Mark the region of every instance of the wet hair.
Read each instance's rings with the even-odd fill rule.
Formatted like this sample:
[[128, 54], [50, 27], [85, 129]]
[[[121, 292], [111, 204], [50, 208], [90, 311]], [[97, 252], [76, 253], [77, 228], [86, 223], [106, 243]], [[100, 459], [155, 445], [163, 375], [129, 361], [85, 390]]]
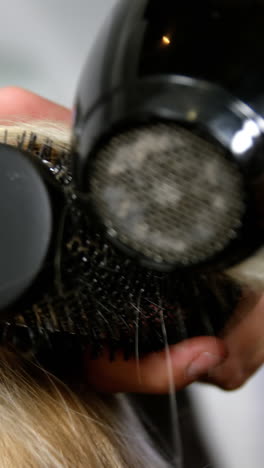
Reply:
[[146, 468], [151, 460], [151, 466], [158, 468], [168, 468], [169, 464], [162, 457], [154, 447], [132, 408], [124, 395], [101, 395], [92, 391], [83, 384], [75, 384], [73, 388], [65, 384], [47, 371], [33, 363], [22, 358], [12, 351], [1, 348], [0, 353], [0, 454], [1, 468], [34, 468], [38, 467], [69, 468], [75, 467], [106, 468]]

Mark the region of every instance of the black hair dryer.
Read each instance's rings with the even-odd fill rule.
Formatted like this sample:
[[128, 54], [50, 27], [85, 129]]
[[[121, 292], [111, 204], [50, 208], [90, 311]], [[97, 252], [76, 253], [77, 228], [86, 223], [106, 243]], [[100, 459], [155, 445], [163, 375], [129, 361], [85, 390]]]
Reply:
[[255, 0], [121, 0], [117, 5], [95, 41], [92, 57], [88, 61], [81, 79], [76, 99], [74, 131], [74, 172], [78, 189], [87, 204], [94, 225], [102, 230], [111, 242], [141, 263], [154, 269], [168, 271], [179, 269], [226, 268], [239, 262], [257, 250], [263, 244], [264, 196], [264, 168], [263, 145], [264, 117], [264, 1]]

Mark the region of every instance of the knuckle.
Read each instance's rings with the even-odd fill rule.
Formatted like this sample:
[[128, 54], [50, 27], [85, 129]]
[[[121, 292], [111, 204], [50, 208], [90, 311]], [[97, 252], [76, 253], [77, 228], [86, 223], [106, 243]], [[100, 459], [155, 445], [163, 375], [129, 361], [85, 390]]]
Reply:
[[226, 391], [234, 391], [239, 389], [243, 386], [247, 379], [247, 377], [245, 374], [241, 373], [240, 373], [235, 376], [233, 376], [230, 378], [226, 378], [222, 380], [216, 381], [215, 384], [221, 388]]

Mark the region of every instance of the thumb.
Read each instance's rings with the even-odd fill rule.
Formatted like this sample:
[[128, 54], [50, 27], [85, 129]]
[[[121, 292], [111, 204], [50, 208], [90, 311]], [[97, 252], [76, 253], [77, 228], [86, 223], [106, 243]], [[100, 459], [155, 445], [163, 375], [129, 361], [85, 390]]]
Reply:
[[209, 373], [208, 378], [209, 381], [227, 390], [233, 390], [238, 388], [244, 384], [256, 371], [264, 363], [264, 341], [263, 337], [264, 323], [264, 295], [259, 296], [252, 293], [243, 299], [237, 312], [238, 320], [226, 333], [224, 337], [224, 341], [228, 351], [229, 357], [223, 364]]
[[89, 383], [97, 390], [105, 392], [129, 392], [152, 393], [160, 394], [166, 393], [170, 390], [172, 381], [176, 390], [183, 388], [193, 382], [223, 362], [227, 356], [226, 350], [221, 340], [213, 337], [198, 337], [190, 339], [169, 347], [162, 351], [150, 354], [138, 361], [136, 359], [124, 360], [122, 353], [118, 354], [113, 362], [109, 361], [107, 352], [100, 358], [96, 360], [91, 360], [87, 351], [85, 358], [85, 372]]

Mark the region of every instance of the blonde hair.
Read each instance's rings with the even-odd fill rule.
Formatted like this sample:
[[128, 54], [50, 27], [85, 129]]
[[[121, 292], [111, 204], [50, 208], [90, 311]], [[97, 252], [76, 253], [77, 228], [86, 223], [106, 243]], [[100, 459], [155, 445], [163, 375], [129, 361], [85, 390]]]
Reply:
[[[0, 351], [0, 464], [1, 468], [124, 468], [166, 468], [170, 466], [155, 449], [129, 403], [124, 395], [98, 395], [84, 384], [77, 385], [72, 389], [35, 363], [17, 355], [14, 350], [8, 350], [2, 347]], [[31, 153], [38, 155], [40, 147], [48, 143], [52, 150], [51, 157], [57, 158], [61, 151], [69, 152], [70, 142], [70, 133], [67, 127], [57, 123], [45, 122], [22, 123], [5, 122], [0, 128], [0, 141], [27, 150], [33, 133], [37, 136], [36, 142], [31, 143]]]
[[89, 391], [82, 385], [74, 391], [43, 369], [19, 357], [14, 352], [1, 348], [0, 353], [0, 464], [1, 468], [67, 468], [85, 468], [145, 468], [149, 466], [159, 468], [164, 468], [169, 466], [154, 449], [137, 418], [123, 395], [99, 395]]

